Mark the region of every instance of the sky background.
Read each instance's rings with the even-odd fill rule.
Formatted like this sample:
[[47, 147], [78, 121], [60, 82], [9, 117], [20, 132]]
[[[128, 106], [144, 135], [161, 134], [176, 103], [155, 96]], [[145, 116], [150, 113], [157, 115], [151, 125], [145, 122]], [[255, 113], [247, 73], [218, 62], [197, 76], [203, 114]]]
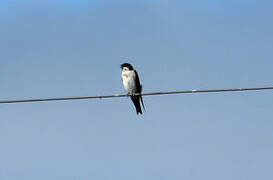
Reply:
[[[273, 86], [273, 0], [196, 0], [192, 1], [176, 0], [140, 0], [136, 1], [116, 0], [46, 0], [0, 0], [0, 100], [114, 94], [125, 93], [121, 80], [120, 63], [130, 62], [139, 73], [144, 92], [175, 90]], [[172, 179], [204, 180], [255, 180], [259, 179], [271, 180], [273, 176], [273, 92], [269, 91], [247, 92], [188, 94], [157, 96], [144, 96], [146, 111], [143, 115], [136, 115], [134, 107], [129, 98], [122, 98], [12, 104], [0, 104], [0, 180], [75, 180], [88, 179], [105, 180], [109, 179], [130, 180]]]

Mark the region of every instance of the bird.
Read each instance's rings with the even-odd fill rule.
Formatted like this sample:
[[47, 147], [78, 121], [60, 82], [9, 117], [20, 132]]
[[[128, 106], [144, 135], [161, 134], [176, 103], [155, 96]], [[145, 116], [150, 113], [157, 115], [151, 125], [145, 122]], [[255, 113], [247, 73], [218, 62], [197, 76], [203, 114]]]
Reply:
[[130, 63], [124, 63], [120, 65], [122, 72], [121, 71], [121, 76], [124, 88], [127, 91], [131, 98], [136, 109], [136, 113], [139, 114], [139, 113], [142, 114], [142, 110], [141, 108], [140, 101], [141, 101], [143, 109], [145, 110], [145, 108], [142, 97], [141, 95], [135, 95], [137, 94], [141, 94], [142, 90], [142, 86], [140, 83], [139, 77], [137, 72]]

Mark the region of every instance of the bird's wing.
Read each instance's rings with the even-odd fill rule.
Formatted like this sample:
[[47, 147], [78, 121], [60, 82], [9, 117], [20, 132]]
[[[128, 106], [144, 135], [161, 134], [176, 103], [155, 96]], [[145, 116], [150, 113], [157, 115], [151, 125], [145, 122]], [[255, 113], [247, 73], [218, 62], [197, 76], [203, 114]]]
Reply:
[[136, 83], [137, 88], [140, 92], [137, 93], [141, 93], [142, 88], [140, 82], [138, 74], [136, 70], [134, 70], [135, 74], [134, 79]]
[[[139, 77], [137, 72], [138, 71], [134, 70], [135, 74], [135, 80], [137, 88], [138, 90], [139, 88], [139, 92], [137, 93], [141, 93], [142, 91], [142, 85], [140, 83]], [[146, 111], [145, 108], [143, 100], [141, 95], [140, 94], [140, 99], [144, 110]]]

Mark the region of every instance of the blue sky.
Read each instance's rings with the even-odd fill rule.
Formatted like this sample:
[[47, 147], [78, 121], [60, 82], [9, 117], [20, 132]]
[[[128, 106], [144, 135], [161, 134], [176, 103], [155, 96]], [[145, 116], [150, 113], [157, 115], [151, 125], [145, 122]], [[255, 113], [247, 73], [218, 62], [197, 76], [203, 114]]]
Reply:
[[[150, 0], [131, 1], [119, 0], [111, 1], [65, 0], [33, 1], [2, 0], [0, 4], [0, 66], [1, 100], [43, 97], [56, 97], [113, 94], [125, 93], [121, 81], [119, 64], [129, 62], [137, 69], [145, 92], [172, 90], [226, 88], [272, 86], [273, 48], [273, 2], [265, 0], [260, 1], [250, 0], [237, 1], [233, 0], [182, 1]], [[273, 95], [271, 90], [270, 91], [248, 92], [209, 94], [191, 94], [144, 97], [147, 112], [138, 117], [129, 98], [14, 104], [0, 104], [0, 180], [42, 179], [70, 180], [79, 179], [145, 179], [178, 179], [241, 180], [272, 179], [273, 153]]]

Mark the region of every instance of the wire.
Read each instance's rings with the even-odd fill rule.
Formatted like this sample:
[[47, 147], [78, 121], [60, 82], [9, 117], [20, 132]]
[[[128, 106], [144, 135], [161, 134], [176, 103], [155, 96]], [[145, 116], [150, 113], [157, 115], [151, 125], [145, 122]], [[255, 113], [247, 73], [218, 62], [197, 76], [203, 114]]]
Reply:
[[[178, 94], [199, 93], [203, 93], [220, 92], [226, 92], [245, 91], [252, 91], [269, 90], [273, 90], [273, 86], [271, 87], [266, 87], [246, 88], [240, 88], [220, 89], [213, 89], [195, 90], [191, 90], [171, 91], [167, 91], [146, 93], [138, 94], [133, 94], [136, 95], [148, 96], [155, 95], [159, 95]], [[124, 97], [131, 96], [128, 94], [114, 94], [116, 95], [89, 96], [79, 96], [67, 97], [47, 98], [28, 99], [8, 100], [4, 100], [0, 101], [0, 104], [17, 103], [35, 102], [50, 101], [66, 101], [71, 100], [90, 99], [96, 99], [111, 98]]]

